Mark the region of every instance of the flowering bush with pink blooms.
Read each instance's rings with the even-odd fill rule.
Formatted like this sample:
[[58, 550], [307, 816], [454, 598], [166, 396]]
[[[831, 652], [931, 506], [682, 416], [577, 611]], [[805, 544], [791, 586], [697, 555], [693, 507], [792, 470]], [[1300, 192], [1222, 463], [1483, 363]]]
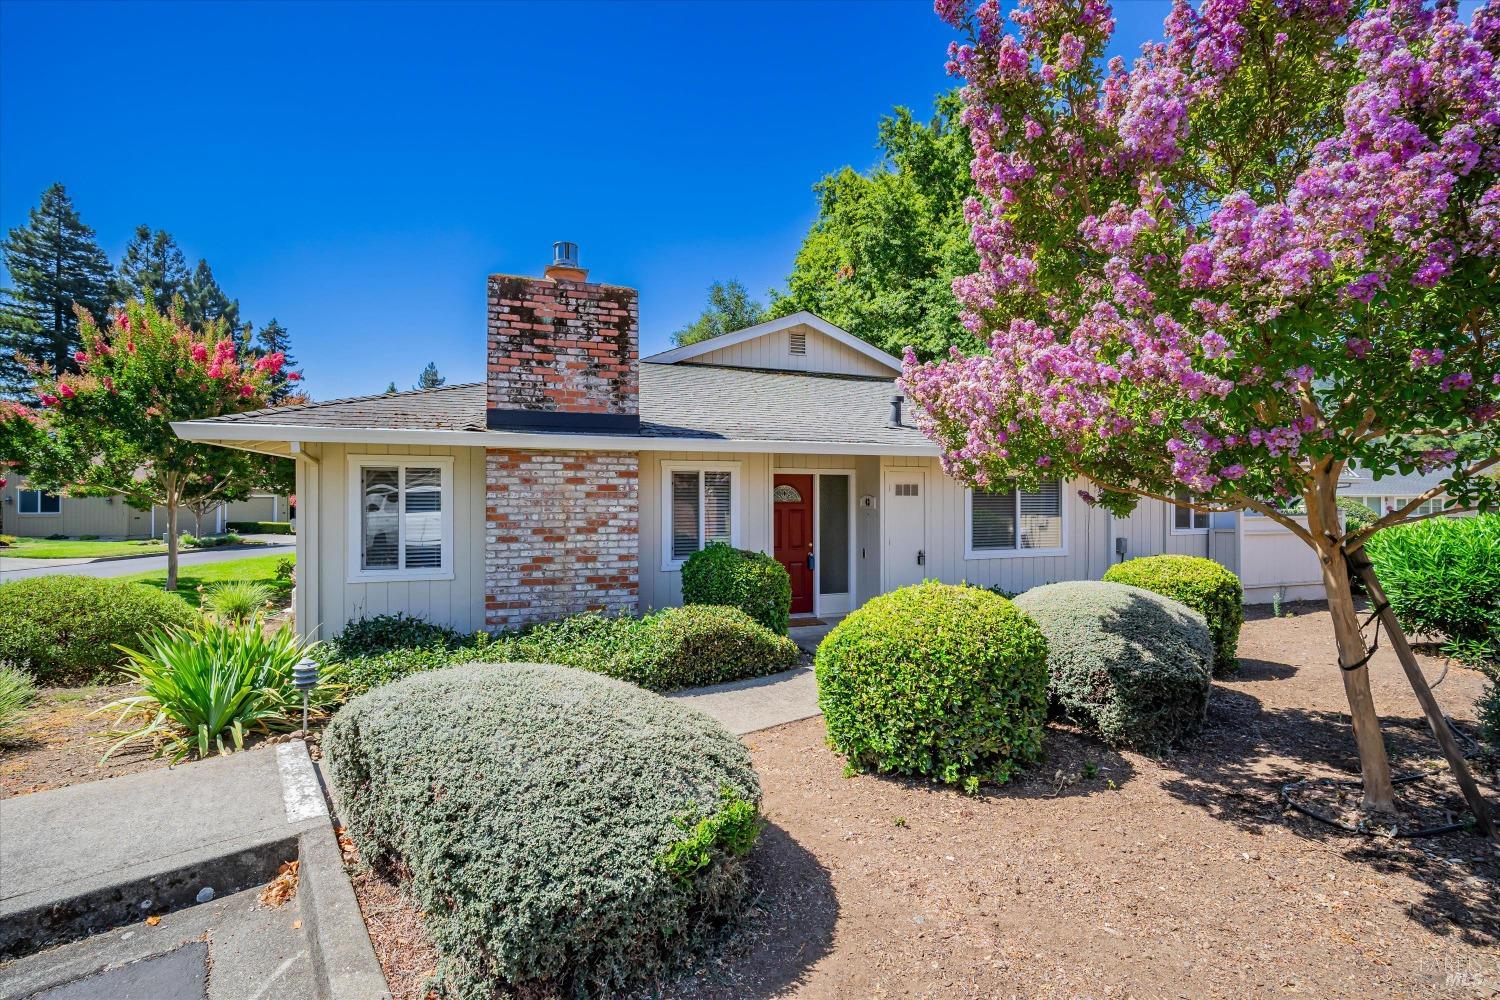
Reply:
[[177, 512], [183, 506], [241, 499], [254, 488], [286, 489], [284, 464], [264, 456], [186, 441], [172, 431], [172, 421], [203, 419], [264, 406], [269, 383], [285, 362], [280, 353], [252, 359], [225, 328], [217, 324], [200, 333], [148, 303], [131, 302], [105, 326], [86, 314], [80, 317], [81, 348], [74, 355], [79, 371], [60, 375], [38, 366], [34, 393], [42, 405], [36, 411], [17, 404], [0, 404], [0, 449], [35, 485], [82, 495], [115, 495], [141, 510], [157, 505], [167, 508], [169, 544], [168, 589], [175, 587]]
[[[1487, 0], [1465, 24], [1450, 5], [1411, 0], [1177, 0], [1164, 26], [1164, 41], [1147, 45], [1133, 64], [1103, 58], [1115, 21], [1104, 0], [1024, 0], [1006, 16], [996, 1], [937, 0], [937, 13], [968, 37], [950, 50], [950, 71], [962, 77], [978, 197], [966, 207], [981, 270], [954, 283], [965, 327], [989, 341], [989, 351], [923, 365], [909, 354], [902, 379], [924, 429], [941, 444], [949, 473], [976, 485], [1063, 476], [1088, 480], [1084, 497], [1123, 515], [1143, 496], [1170, 499], [1185, 488], [1201, 509], [1256, 509], [1282, 522], [1321, 553], [1344, 662], [1361, 659], [1344, 561], [1374, 530], [1413, 517], [1423, 496], [1371, 526], [1345, 534], [1333, 507], [1339, 473], [1353, 460], [1369, 475], [1451, 468], [1442, 488], [1455, 504], [1488, 508], [1498, 500], [1496, 480], [1482, 474], [1500, 454], [1500, 178], [1500, 0]], [[1349, 692], [1367, 770], [1384, 759], [1362, 669]], [[1276, 502], [1303, 499], [1307, 525], [1284, 515]]]

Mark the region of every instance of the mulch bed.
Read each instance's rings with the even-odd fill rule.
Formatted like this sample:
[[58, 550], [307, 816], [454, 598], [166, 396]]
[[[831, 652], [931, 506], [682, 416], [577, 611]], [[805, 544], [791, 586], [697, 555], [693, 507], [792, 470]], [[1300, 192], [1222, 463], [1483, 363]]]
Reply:
[[14, 742], [0, 750], [0, 798], [52, 789], [169, 765], [169, 759], [151, 757], [151, 748], [141, 745], [123, 748], [101, 764], [101, 758], [111, 744], [98, 736], [114, 722], [115, 714], [100, 711], [105, 705], [138, 691], [131, 683], [77, 688], [44, 688]]
[[[1285, 809], [1280, 787], [1298, 778], [1345, 778], [1358, 773], [1327, 612], [1318, 605], [1292, 605], [1290, 618], [1254, 609], [1242, 634], [1240, 675], [1216, 684], [1207, 732], [1180, 752], [1160, 758], [1116, 752], [1066, 725], [1049, 725], [1045, 760], [1013, 784], [972, 797], [910, 781], [844, 774], [843, 761], [827, 749], [822, 719], [810, 719], [746, 737], [764, 787], [767, 828], [752, 861], [757, 892], [746, 919], [699, 969], [646, 995], [671, 998], [1074, 997], [1487, 997], [1500, 995], [1500, 856], [1471, 834], [1406, 840], [1350, 835]], [[355, 887], [396, 1000], [425, 1000], [421, 985], [436, 959], [415, 911], [391, 883], [359, 874]], [[1395, 656], [1383, 647], [1371, 665], [1374, 689], [1398, 771], [1441, 764]], [[1456, 721], [1471, 722], [1484, 677], [1455, 667], [1436, 691]], [[1403, 800], [1452, 804], [1456, 791], [1441, 771]], [[1488, 801], [1500, 803], [1493, 761], [1478, 761]], [[1438, 661], [1427, 658], [1429, 678], [1442, 672]]]

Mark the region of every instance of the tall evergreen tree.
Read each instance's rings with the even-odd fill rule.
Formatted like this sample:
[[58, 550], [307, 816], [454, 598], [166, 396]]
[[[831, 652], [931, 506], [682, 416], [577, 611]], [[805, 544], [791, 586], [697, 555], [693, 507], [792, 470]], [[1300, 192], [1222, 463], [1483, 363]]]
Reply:
[[291, 353], [289, 331], [273, 318], [255, 334], [250, 349], [258, 358], [278, 353], [283, 358], [282, 365], [271, 377], [268, 399], [272, 406], [284, 405], [295, 396], [306, 395], [293, 385], [303, 379], [303, 372], [298, 369]]
[[0, 292], [0, 395], [27, 398], [34, 383], [21, 358], [48, 363], [55, 371], [64, 372], [76, 369], [72, 356], [80, 344], [79, 325], [74, 306], [83, 308], [105, 323], [109, 302], [109, 260], [94, 240], [94, 230], [82, 223], [63, 185], [56, 182], [43, 193], [39, 205], [31, 211], [27, 225], [13, 229], [0, 247], [13, 287]]
[[395, 394], [398, 390], [395, 382], [392, 379], [388, 384], [384, 394]]
[[[218, 283], [207, 261], [200, 259], [193, 274], [187, 279], [182, 288], [182, 318], [190, 327], [201, 332], [214, 322], [221, 321], [233, 332], [239, 329], [239, 303], [237, 299], [231, 300]], [[163, 308], [173, 304], [169, 301], [160, 303]]]
[[441, 376], [434, 362], [429, 362], [420, 374], [414, 389], [423, 390], [438, 388], [446, 384], [446, 378]]
[[152, 231], [149, 226], [142, 224], [137, 227], [117, 269], [114, 285], [114, 298], [118, 304], [134, 299], [151, 298], [159, 309], [167, 310], [176, 298], [187, 289], [190, 279], [183, 254], [172, 236], [163, 230]]
[[745, 286], [737, 280], [731, 279], [725, 282], [715, 281], [708, 288], [708, 303], [697, 320], [672, 334], [676, 346], [684, 346], [755, 325], [767, 317], [766, 309], [761, 303], [751, 298]]

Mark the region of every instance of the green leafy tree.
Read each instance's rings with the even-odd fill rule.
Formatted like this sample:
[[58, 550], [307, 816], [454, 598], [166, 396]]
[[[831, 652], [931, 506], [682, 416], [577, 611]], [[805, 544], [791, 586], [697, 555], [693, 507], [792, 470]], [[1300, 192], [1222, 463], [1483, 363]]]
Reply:
[[132, 299], [107, 329], [87, 314], [80, 315], [82, 346], [75, 358], [80, 370], [59, 375], [39, 368], [33, 392], [43, 406], [39, 411], [17, 404], [0, 405], [0, 449], [36, 487], [73, 495], [116, 495], [140, 510], [156, 505], [166, 508], [168, 543], [167, 590], [177, 586], [179, 511], [192, 506], [241, 499], [254, 489], [288, 490], [288, 461], [185, 440], [172, 431], [173, 421], [203, 419], [265, 406], [270, 377], [282, 364], [277, 354], [257, 359], [243, 355], [235, 339], [218, 323], [200, 332], [148, 305]]
[[289, 405], [295, 401], [306, 401], [306, 393], [302, 391], [299, 385], [304, 376], [291, 355], [289, 330], [273, 318], [254, 334], [251, 350], [259, 357], [278, 354], [283, 358], [283, 365], [271, 376], [267, 401], [273, 406]]
[[673, 338], [676, 346], [686, 346], [723, 334], [747, 328], [765, 320], [768, 314], [761, 303], [751, 298], [744, 285], [737, 280], [732, 279], [725, 282], [713, 281], [708, 290], [708, 304], [697, 320], [674, 333]]
[[388, 384], [384, 394], [395, 394], [398, 390], [395, 382], [392, 379]]
[[933, 118], [925, 124], [901, 107], [879, 125], [880, 164], [865, 174], [847, 167], [818, 182], [819, 214], [797, 255], [786, 292], [774, 295], [769, 314], [780, 317], [804, 309], [815, 313], [895, 356], [911, 345], [923, 361], [943, 355], [949, 347], [978, 348], [979, 340], [960, 325], [958, 306], [952, 293], [952, 280], [978, 269], [963, 210], [965, 199], [977, 194], [968, 169], [972, 154], [966, 131], [960, 123], [961, 101], [955, 91], [938, 98]]
[[[181, 290], [181, 311], [183, 320], [195, 330], [203, 331], [212, 324], [222, 322], [229, 331], [236, 331], [240, 328], [238, 299], [231, 300], [218, 283], [207, 261], [200, 258], [193, 273], [184, 283]], [[159, 300], [164, 304], [171, 304], [169, 300]]]
[[94, 240], [94, 231], [82, 222], [62, 183], [50, 185], [30, 214], [27, 225], [13, 229], [0, 247], [13, 287], [5, 290], [0, 305], [0, 395], [24, 396], [33, 382], [23, 359], [49, 364], [57, 372], [73, 368], [72, 356], [80, 342], [76, 306], [103, 317], [109, 304], [109, 260]]
[[183, 254], [172, 236], [163, 230], [152, 231], [149, 226], [143, 224], [137, 227], [123, 254], [114, 279], [114, 298], [116, 303], [125, 303], [132, 299], [155, 302], [160, 308], [166, 309], [188, 288], [190, 280]]
[[430, 362], [420, 373], [414, 389], [423, 390], [438, 388], [446, 384], [446, 378], [441, 376], [434, 362]]

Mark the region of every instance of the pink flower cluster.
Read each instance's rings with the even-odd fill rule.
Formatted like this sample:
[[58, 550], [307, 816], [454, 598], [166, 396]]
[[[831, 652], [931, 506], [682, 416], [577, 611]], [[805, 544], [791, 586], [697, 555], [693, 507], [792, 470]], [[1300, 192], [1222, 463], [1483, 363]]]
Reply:
[[[977, 198], [964, 209], [981, 269], [954, 282], [964, 328], [988, 339], [988, 352], [924, 363], [907, 351], [902, 379], [924, 431], [942, 444], [947, 471], [976, 482], [1057, 466], [1168, 488], [1150, 470], [1199, 494], [1229, 488], [1261, 496], [1295, 494], [1309, 456], [1347, 447], [1379, 381], [1427, 387], [1411, 405], [1440, 405], [1448, 420], [1493, 421], [1500, 413], [1500, 352], [1484, 341], [1463, 355], [1455, 327], [1410, 322], [1410, 312], [1461, 272], [1494, 275], [1500, 234], [1500, 0], [1488, 0], [1465, 25], [1450, 4], [1392, 0], [1368, 7], [1351, 0], [1278, 0], [1264, 8], [1247, 0], [1175, 0], [1161, 42], [1146, 45], [1133, 65], [1101, 63], [1115, 23], [1102, 0], [1020, 0], [1006, 20], [998, 3], [936, 0], [936, 13], [969, 37], [950, 49], [949, 69], [962, 76]], [[1194, 133], [1218, 120], [1220, 104], [1242, 92], [1241, 74], [1267, 71], [1349, 80], [1340, 117], [1319, 137], [1293, 133], [1270, 151], [1288, 163], [1275, 178], [1234, 187], [1222, 155], [1202, 156], [1203, 143], [1221, 142], [1252, 160], [1249, 144]]]

